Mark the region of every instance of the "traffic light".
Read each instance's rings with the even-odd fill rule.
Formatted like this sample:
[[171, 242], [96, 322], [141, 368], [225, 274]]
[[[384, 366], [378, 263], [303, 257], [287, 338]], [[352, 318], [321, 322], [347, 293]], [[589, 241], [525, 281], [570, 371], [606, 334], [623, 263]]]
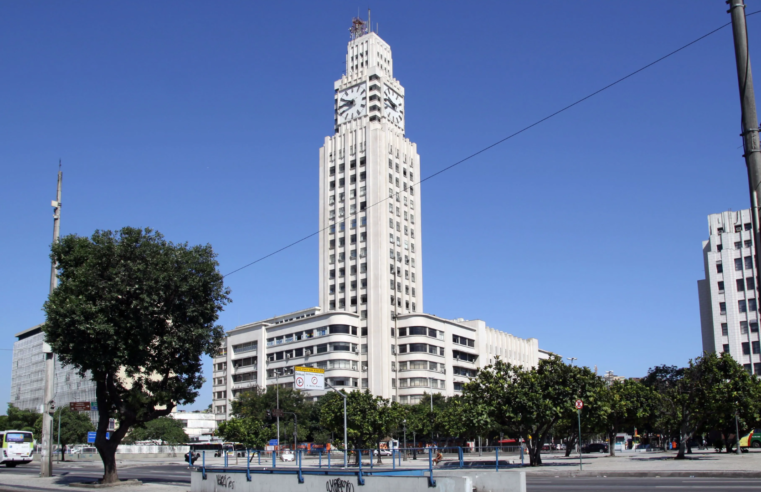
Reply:
[[267, 414], [267, 418], [268, 420], [272, 420], [272, 412], [271, 410], [267, 410], [266, 412]]

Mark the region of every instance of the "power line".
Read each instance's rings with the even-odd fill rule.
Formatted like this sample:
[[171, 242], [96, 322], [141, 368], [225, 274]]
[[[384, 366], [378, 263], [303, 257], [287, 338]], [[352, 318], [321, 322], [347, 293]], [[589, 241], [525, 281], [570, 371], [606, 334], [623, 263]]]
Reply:
[[[422, 179], [410, 186], [416, 186], [458, 166], [487, 151], [564, 112], [601, 93], [672, 56], [732, 24], [730, 21], [682, 46], [646, 65], [636, 70], [556, 111], [489, 145], [446, 167]], [[223, 276], [226, 277], [251, 266], [294, 246], [314, 236], [331, 227], [329, 225], [285, 246], [232, 271]], [[365, 208], [365, 211], [390, 199], [392, 197], [387, 197]], [[761, 9], [745, 15], [749, 17], [761, 12]]]

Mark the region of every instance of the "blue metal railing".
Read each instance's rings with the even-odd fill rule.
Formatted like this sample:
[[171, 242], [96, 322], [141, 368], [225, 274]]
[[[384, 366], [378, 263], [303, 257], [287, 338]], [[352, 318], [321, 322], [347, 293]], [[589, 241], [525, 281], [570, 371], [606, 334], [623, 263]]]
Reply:
[[[246, 464], [245, 468], [230, 467], [227, 453], [224, 453], [223, 468], [207, 466], [205, 452], [202, 453], [202, 462], [199, 468], [196, 464], [195, 469], [201, 472], [205, 481], [209, 472], [236, 473], [245, 473], [248, 482], [252, 480], [252, 475], [261, 474], [289, 474], [296, 475], [299, 483], [304, 483], [304, 475], [355, 475], [359, 485], [364, 485], [366, 476], [378, 475], [393, 476], [427, 476], [430, 486], [435, 486], [434, 469], [443, 459], [445, 454], [456, 454], [456, 461], [447, 460], [449, 465], [455, 464], [460, 469], [474, 466], [489, 467], [490, 459], [466, 462], [463, 447], [439, 448], [438, 447], [395, 449], [390, 450], [391, 468], [376, 467], [373, 459], [379, 458], [377, 449], [349, 450], [350, 456], [357, 457], [354, 464], [349, 463], [347, 468], [332, 468], [331, 452], [327, 452], [327, 468], [323, 467], [323, 450], [319, 450], [316, 466], [304, 467], [304, 454], [306, 450], [299, 449], [294, 456], [294, 467], [277, 468], [277, 457], [282, 455], [276, 451], [266, 451], [246, 448], [245, 454]], [[428, 455], [428, 466], [402, 467], [402, 457], [409, 455], [411, 450], [414, 454]], [[265, 452], [272, 455], [272, 465], [262, 468], [262, 456]], [[498, 473], [500, 469], [499, 453], [500, 448], [494, 448], [494, 468]], [[253, 452], [257, 455], [259, 468], [252, 469]], [[369, 470], [364, 466], [362, 456], [369, 455]], [[523, 454], [521, 449], [521, 461]]]

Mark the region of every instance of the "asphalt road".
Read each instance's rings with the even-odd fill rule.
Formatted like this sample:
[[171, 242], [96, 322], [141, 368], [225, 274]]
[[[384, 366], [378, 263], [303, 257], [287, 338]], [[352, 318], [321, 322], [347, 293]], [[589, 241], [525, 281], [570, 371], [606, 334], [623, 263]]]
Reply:
[[[118, 467], [118, 471], [120, 479], [138, 479], [146, 483], [179, 484], [190, 484], [190, 474], [187, 465], [171, 464], [153, 465], [141, 463]], [[60, 479], [56, 483], [64, 484], [76, 482], [94, 481], [102, 477], [102, 463], [92, 464], [86, 463], [54, 464], [54, 475]], [[26, 465], [20, 465], [14, 468], [7, 468], [0, 465], [0, 487], [3, 483], [2, 476], [10, 474], [20, 476], [26, 475], [35, 477], [39, 475], [39, 464], [33, 463]]]
[[627, 492], [652, 491], [730, 491], [734, 492], [757, 491], [761, 490], [761, 479], [704, 478], [605, 478], [601, 477], [585, 478], [543, 478], [527, 476], [527, 492], [556, 492], [562, 490], [606, 491]]

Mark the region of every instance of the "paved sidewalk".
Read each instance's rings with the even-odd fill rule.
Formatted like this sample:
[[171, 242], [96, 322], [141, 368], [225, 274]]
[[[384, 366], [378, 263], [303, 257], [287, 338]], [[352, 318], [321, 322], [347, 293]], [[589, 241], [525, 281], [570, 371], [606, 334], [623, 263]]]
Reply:
[[64, 477], [42, 478], [35, 476], [12, 475], [4, 474], [0, 476], [0, 492], [18, 492], [27, 491], [31, 492], [40, 491], [67, 491], [72, 492], [76, 491], [85, 492], [104, 491], [127, 492], [184, 492], [190, 490], [190, 484], [167, 485], [165, 484], [146, 484], [135, 486], [122, 486], [111, 488], [85, 488], [69, 486]]
[[638, 453], [633, 452], [619, 453], [614, 458], [604, 454], [583, 454], [583, 472], [579, 471], [579, 455], [566, 457], [561, 455], [542, 457], [543, 463], [541, 467], [523, 467], [528, 476], [605, 476], [616, 477], [635, 476], [639, 477], [696, 476], [704, 476], [761, 477], [761, 451], [753, 451], [740, 455], [716, 452], [712, 450], [695, 451], [684, 460], [675, 460], [676, 452]]

